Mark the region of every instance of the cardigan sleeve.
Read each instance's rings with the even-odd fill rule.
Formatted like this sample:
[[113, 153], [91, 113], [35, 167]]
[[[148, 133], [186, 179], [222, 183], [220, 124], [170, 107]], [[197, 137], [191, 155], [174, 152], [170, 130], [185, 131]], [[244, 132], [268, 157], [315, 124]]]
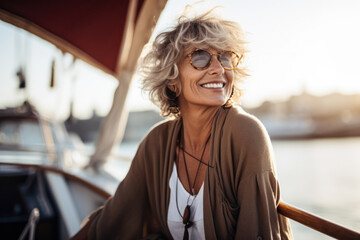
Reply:
[[293, 239], [288, 219], [277, 213], [277, 207], [280, 200], [279, 185], [277, 180], [272, 171], [266, 171], [249, 176], [243, 180], [240, 186], [241, 190], [239, 190], [240, 208], [237, 224], [237, 229], [235, 239]]
[[233, 123], [232, 134], [236, 135], [231, 139], [235, 140], [237, 148], [233, 150], [235, 160], [235, 181], [234, 185], [236, 193], [237, 203], [239, 207], [239, 213], [236, 225], [235, 239], [292, 239], [292, 235], [289, 222], [286, 218], [277, 213], [277, 207], [280, 201], [280, 193], [279, 184], [275, 172], [273, 151], [269, 136], [261, 123], [255, 118], [248, 115], [244, 115], [241, 122]]
[[88, 239], [141, 239], [144, 220], [146, 216], [147, 202], [147, 193], [144, 170], [143, 159], [143, 152], [140, 145], [139, 149], [132, 162], [131, 166], [127, 175], [119, 185], [113, 197], [107, 200], [103, 207], [99, 209], [90, 216], [90, 229], [88, 233]]

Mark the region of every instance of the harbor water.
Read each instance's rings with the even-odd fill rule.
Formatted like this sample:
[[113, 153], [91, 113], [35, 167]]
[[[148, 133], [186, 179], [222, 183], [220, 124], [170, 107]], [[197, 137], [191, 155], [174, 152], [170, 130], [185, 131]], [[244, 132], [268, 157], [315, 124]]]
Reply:
[[[360, 232], [360, 137], [354, 138], [315, 139], [305, 140], [272, 140], [276, 161], [277, 174], [280, 182], [282, 200], [291, 205], [324, 218], [338, 224], [354, 230]], [[304, 240], [312, 240], [333, 239], [311, 229], [292, 221], [291, 224], [295, 239]], [[122, 143], [119, 149], [119, 154], [131, 157], [135, 152], [137, 147], [137, 143]]]
[[[273, 146], [276, 158], [277, 171], [281, 187], [281, 194], [284, 202], [327, 219], [338, 224], [360, 232], [360, 138], [335, 138], [333, 139], [324, 139], [281, 141], [273, 141]], [[295, 239], [308, 240], [333, 239], [301, 225], [291, 221]]]

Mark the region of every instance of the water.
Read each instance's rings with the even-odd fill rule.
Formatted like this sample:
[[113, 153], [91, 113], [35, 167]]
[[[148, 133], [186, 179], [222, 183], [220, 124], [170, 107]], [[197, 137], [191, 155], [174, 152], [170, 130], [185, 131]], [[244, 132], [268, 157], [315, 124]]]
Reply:
[[[360, 138], [343, 138], [341, 139], [326, 139], [310, 140], [288, 141], [273, 141], [273, 145], [276, 158], [278, 175], [281, 186], [281, 192], [283, 200], [288, 203], [304, 210], [315, 214], [339, 224], [360, 232]], [[332, 239], [294, 222], [291, 222], [295, 239]]]
[[[281, 193], [283, 201], [289, 204], [327, 219], [338, 224], [360, 232], [360, 138], [339, 138], [336, 139], [296, 140], [286, 141], [273, 141], [273, 146], [276, 159], [277, 172], [281, 187]], [[333, 239], [304, 226], [303, 226], [291, 220], [294, 237], [299, 240], [312, 240]], [[119, 149], [119, 153], [127, 156], [131, 156], [136, 152], [137, 143], [123, 143]]]

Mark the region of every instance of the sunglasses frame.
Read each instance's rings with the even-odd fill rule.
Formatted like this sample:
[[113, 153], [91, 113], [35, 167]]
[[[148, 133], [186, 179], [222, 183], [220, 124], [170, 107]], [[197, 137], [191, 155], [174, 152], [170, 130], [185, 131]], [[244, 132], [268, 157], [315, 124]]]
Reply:
[[[190, 53], [186, 56], [189, 57], [189, 62], [195, 69], [200, 70], [204, 70], [210, 67], [210, 66], [212, 62], [212, 57], [215, 55], [223, 68], [226, 70], [234, 70], [239, 64], [243, 58], [243, 55], [239, 56], [238, 54], [233, 51], [224, 51], [219, 54], [220, 53], [215, 53], [213, 54], [205, 50], [201, 49], [195, 49]], [[206, 66], [204, 67], [197, 67], [193, 64], [192, 59], [192, 54], [197, 51], [203, 51], [209, 54], [210, 55], [210, 59]], [[235, 66], [232, 68], [225, 67], [220, 57], [224, 52], [229, 52], [235, 55], [238, 60], [236, 66]]]

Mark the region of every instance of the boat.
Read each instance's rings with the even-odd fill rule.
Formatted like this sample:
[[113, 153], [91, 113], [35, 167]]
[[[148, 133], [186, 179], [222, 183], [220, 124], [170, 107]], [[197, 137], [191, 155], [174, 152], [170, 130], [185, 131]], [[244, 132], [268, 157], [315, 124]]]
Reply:
[[[22, 239], [28, 235], [37, 239], [68, 239], [70, 235], [78, 231], [82, 219], [88, 215], [90, 211], [102, 205], [108, 196], [106, 191], [80, 178], [66, 169], [70, 167], [74, 170], [76, 158], [81, 158], [77, 151], [76, 141], [72, 141], [62, 122], [56, 122], [41, 116], [29, 102], [25, 102], [21, 106], [0, 110], [0, 189], [1, 195], [0, 204], [1, 208], [0, 215], [0, 235], [2, 239]], [[118, 183], [114, 180], [114, 186]], [[81, 159], [76, 160], [81, 163]]]
[[[91, 155], [89, 163], [76, 171], [72, 165], [68, 168], [67, 163], [75, 161], [67, 157], [68, 149], [57, 150], [50, 120], [46, 120], [35, 111], [27, 109], [27, 114], [17, 113], [11, 117], [12, 121], [29, 122], [38, 129], [46, 147], [29, 149], [12, 145], [12, 152], [6, 160], [1, 160], [0, 173], [2, 180], [1, 196], [7, 196], [1, 198], [0, 233], [1, 238], [10, 239], [24, 239], [27, 235], [31, 239], [67, 239], [72, 236], [80, 229], [82, 220], [93, 210], [102, 204], [114, 192], [105, 188], [103, 183], [96, 185], [98, 181], [115, 182], [112, 178], [104, 173], [103, 168], [114, 145], [120, 141], [123, 135], [128, 114], [124, 108], [125, 101], [138, 58], [144, 46], [149, 40], [154, 24], [166, 4], [166, 0], [134, 0], [93, 2], [77, 1], [38, 1], [30, 3], [26, 0], [0, 1], [0, 19], [30, 32], [48, 41], [64, 52], [68, 53], [117, 78], [120, 84], [115, 93], [111, 110], [103, 122], [96, 146], [95, 153]], [[338, 239], [360, 239], [360, 233], [346, 228], [281, 202], [277, 209], [279, 213], [325, 234]], [[30, 157], [32, 161], [24, 160], [19, 156], [26, 151], [26, 157]], [[10, 149], [5, 149], [4, 154], [9, 153]]]
[[[31, 239], [68, 239], [80, 229], [82, 220], [92, 211], [101, 205], [114, 192], [119, 181], [104, 171], [104, 163], [116, 140], [121, 137], [127, 114], [123, 109], [131, 78], [134, 72], [137, 60], [145, 43], [149, 40], [154, 24], [166, 2], [151, 0], [141, 1], [130, 0], [126, 1], [106, 1], [101, 3], [78, 1], [66, 1], [34, 2], [20, 1], [16, 2], [0, 1], [0, 19], [13, 25], [24, 29], [48, 41], [64, 52], [71, 53], [75, 58], [80, 59], [113, 76], [120, 81], [114, 97], [114, 104], [103, 125], [96, 149], [88, 165], [79, 168], [75, 163], [74, 152], [58, 140], [59, 136], [55, 132], [55, 124], [42, 116], [27, 103], [14, 109], [7, 109], [3, 114], [2, 119], [10, 124], [15, 124], [21, 130], [30, 124], [32, 129], [37, 129], [31, 142], [38, 136], [38, 145], [21, 146], [14, 140], [18, 135], [18, 131], [6, 144], [2, 144], [0, 162], [1, 194], [0, 239], [23, 239], [27, 236]], [[62, 131], [65, 141], [69, 140], [66, 132]], [[93, 25], [88, 24], [91, 18]]]

